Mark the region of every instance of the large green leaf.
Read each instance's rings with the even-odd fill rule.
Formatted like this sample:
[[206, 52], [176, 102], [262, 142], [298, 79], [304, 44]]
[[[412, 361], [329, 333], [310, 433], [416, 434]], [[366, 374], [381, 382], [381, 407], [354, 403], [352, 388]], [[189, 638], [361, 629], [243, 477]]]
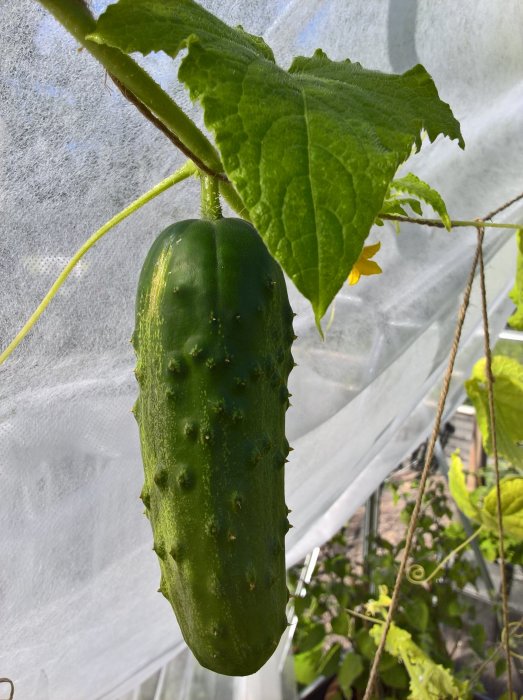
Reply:
[[[452, 676], [449, 670], [431, 660], [427, 655], [413, 640], [409, 632], [392, 623], [387, 636], [385, 647], [386, 651], [402, 662], [409, 676], [411, 693], [410, 698], [417, 700], [436, 700], [449, 699], [464, 700], [470, 697], [470, 693], [467, 682], [461, 682]], [[370, 629], [370, 633], [376, 644], [379, 644], [384, 626], [376, 624]]]
[[[501, 509], [504, 534], [508, 536], [523, 540], [523, 478], [517, 477], [508, 477], [500, 481], [500, 491]], [[481, 512], [481, 520], [489, 529], [497, 533], [498, 531], [497, 510], [497, 492], [494, 486], [486, 496], [483, 503], [483, 508]]]
[[516, 306], [516, 310], [508, 320], [508, 324], [513, 328], [519, 330], [523, 330], [523, 230], [521, 229], [516, 232], [518, 249], [516, 267], [516, 277], [514, 286], [509, 295]]
[[[516, 360], [502, 355], [495, 355], [492, 360], [492, 371], [494, 378], [494, 405], [496, 424], [496, 432], [498, 453], [503, 456], [515, 466], [523, 469], [523, 415], [523, 365]], [[485, 371], [485, 358], [481, 358], [474, 366], [470, 379], [465, 382], [466, 391], [475, 408], [478, 422], [482, 435], [484, 447], [487, 453], [492, 453], [492, 445], [487, 385]]]
[[478, 520], [478, 510], [472, 501], [470, 496], [470, 492], [467, 488], [464, 474], [462, 461], [457, 452], [454, 452], [451, 456], [448, 478], [449, 484], [449, 490], [457, 505], [464, 515], [473, 520]]
[[188, 49], [178, 76], [188, 86], [192, 98], [202, 102], [206, 126], [213, 131], [227, 174], [239, 192], [251, 218], [272, 253], [301, 292], [311, 301], [318, 323], [357, 260], [398, 166], [421, 144], [420, 131], [424, 129], [431, 140], [442, 133], [463, 142], [459, 126], [448, 105], [440, 100], [432, 79], [420, 64], [402, 75], [391, 75], [364, 69], [359, 63], [331, 61], [320, 49], [311, 57], [297, 57], [287, 71], [276, 65], [270, 48], [259, 38], [229, 27], [191, 0], [120, 0], [101, 16], [91, 40], [117, 47], [126, 52], [148, 52], [162, 50], [174, 58], [183, 47]]

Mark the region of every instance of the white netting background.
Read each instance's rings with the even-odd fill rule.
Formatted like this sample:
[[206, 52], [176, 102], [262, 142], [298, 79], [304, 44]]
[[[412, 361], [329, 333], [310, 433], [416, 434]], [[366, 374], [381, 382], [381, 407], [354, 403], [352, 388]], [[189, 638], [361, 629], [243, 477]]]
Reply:
[[[179, 646], [180, 635], [168, 604], [156, 593], [159, 572], [139, 497], [142, 479], [137, 430], [130, 411], [136, 393], [131, 346], [135, 286], [144, 255], [158, 232], [172, 221], [198, 215], [198, 184], [186, 183], [161, 196], [108, 235], [86, 257], [24, 343], [0, 370], [0, 673], [16, 680], [17, 700], [94, 700], [146, 674]], [[288, 415], [288, 436], [295, 449], [287, 471], [287, 497], [294, 526], [287, 538], [289, 564], [297, 561], [313, 546], [329, 537], [429, 430], [434, 410], [435, 385], [445, 364], [459, 300], [476, 240], [474, 231], [445, 232], [404, 226], [398, 238], [388, 225], [372, 233], [383, 241], [379, 259], [385, 274], [343, 290], [336, 302], [334, 321], [324, 344], [319, 341], [309, 308], [290, 285], [298, 338], [294, 352], [299, 365], [290, 378], [293, 406]], [[0, 1], [0, 273], [1, 279], [0, 344], [3, 348], [27, 318], [73, 252], [100, 225], [183, 162], [173, 146], [106, 82], [103, 70], [32, 0]], [[475, 218], [521, 190], [523, 114], [523, 5], [516, 0], [451, 2], [307, 0], [223, 4], [215, 0], [202, 3], [227, 21], [265, 36], [284, 66], [295, 53], [308, 55], [320, 45], [335, 59], [349, 57], [375, 69], [402, 71], [422, 61], [461, 122], [467, 147], [465, 153], [446, 139], [425, 147], [408, 167], [441, 191], [454, 218]], [[506, 298], [515, 261], [513, 236], [487, 232], [488, 285], [494, 332], [499, 331], [512, 307]], [[482, 354], [478, 297], [472, 302], [449, 404], [455, 405], [473, 361]], [[146, 61], [156, 78], [195, 116], [170, 61], [160, 54]], [[519, 220], [523, 207], [513, 208], [509, 220]], [[108, 3], [96, 2], [96, 12]]]

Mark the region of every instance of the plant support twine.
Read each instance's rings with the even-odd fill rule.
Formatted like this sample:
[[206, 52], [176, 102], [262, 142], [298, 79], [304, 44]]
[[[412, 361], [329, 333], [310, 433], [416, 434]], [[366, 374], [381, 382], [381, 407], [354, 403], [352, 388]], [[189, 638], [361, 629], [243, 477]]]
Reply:
[[[371, 700], [378, 673], [378, 666], [385, 648], [387, 636], [398, 604], [400, 587], [406, 570], [407, 562], [419, 515], [441, 422], [463, 326], [470, 299], [475, 273], [479, 262], [482, 311], [486, 365], [486, 372], [494, 465], [496, 479], [497, 513], [499, 535], [501, 590], [503, 617], [503, 639], [507, 663], [507, 696], [512, 699], [512, 673], [511, 669], [510, 628], [508, 605], [508, 592], [506, 579], [499, 468], [496, 435], [496, 427], [493, 392], [492, 358], [490, 348], [490, 343], [483, 254], [484, 225], [482, 220], [477, 220], [477, 234], [478, 240], [462, 303], [460, 307], [450, 355], [441, 390], [435, 420], [426, 455], [415, 506], [409, 522], [405, 544], [381, 638], [370, 670], [369, 679], [363, 700]], [[487, 218], [492, 217], [523, 197], [519, 195], [489, 214]]]
[[500, 569], [502, 608], [506, 662], [507, 662], [507, 681], [508, 699], [512, 700], [512, 678], [510, 640], [510, 625], [508, 605], [508, 590], [506, 576], [506, 570], [504, 546], [504, 535], [502, 517], [499, 463], [498, 459], [494, 397], [494, 378], [492, 372], [492, 357], [491, 352], [486, 292], [482, 244], [484, 229], [479, 228], [478, 233], [479, 261], [482, 315], [484, 332], [484, 346], [486, 362], [485, 373], [486, 373], [493, 457], [496, 480], [497, 514], [499, 537]]
[[378, 673], [378, 666], [385, 648], [386, 640], [398, 602], [401, 583], [405, 574], [407, 562], [419, 515], [434, 450], [439, 433], [441, 421], [449, 388], [463, 326], [470, 299], [474, 278], [480, 255], [484, 232], [484, 228], [478, 228], [478, 243], [468, 278], [462, 303], [459, 310], [455, 332], [448, 362], [438, 403], [435, 421], [427, 450], [418, 493], [414, 509], [410, 519], [404, 548], [391, 598], [390, 604], [380, 640], [370, 671], [368, 683], [363, 700], [371, 700]]

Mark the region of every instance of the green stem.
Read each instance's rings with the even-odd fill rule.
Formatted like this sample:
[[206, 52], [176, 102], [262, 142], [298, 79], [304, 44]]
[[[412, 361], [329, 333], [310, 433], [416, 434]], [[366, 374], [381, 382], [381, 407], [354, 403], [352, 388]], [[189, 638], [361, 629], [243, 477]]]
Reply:
[[244, 204], [236, 190], [231, 183], [220, 180], [219, 183], [219, 189], [222, 196], [232, 209], [243, 219], [247, 221], [251, 221], [247, 210]]
[[456, 555], [478, 536], [484, 528], [482, 524], [473, 534], [448, 554], [432, 572], [430, 575], [424, 578], [425, 574], [424, 568], [419, 564], [414, 564], [410, 566], [407, 572], [407, 578], [412, 584], [420, 585], [428, 583], [436, 576], [438, 572], [442, 570], [448, 561]]
[[23, 327], [7, 347], [0, 355], [0, 365], [8, 358], [35, 324], [57, 292], [81, 258], [85, 255], [90, 248], [111, 229], [138, 209], [170, 187], [196, 173], [196, 168], [192, 162], [188, 162], [173, 174], [159, 183], [150, 190], [141, 196], [107, 222], [90, 237], [77, 251], [62, 271], [49, 290], [37, 308]]
[[353, 616], [357, 617], [363, 620], [368, 621], [374, 624], [379, 624], [383, 625], [385, 621], [378, 619], [374, 618], [363, 614], [351, 609], [345, 608], [346, 612]]
[[487, 658], [482, 662], [473, 675], [470, 680], [470, 686], [473, 687], [478, 680], [480, 680], [482, 674], [485, 668], [498, 656], [503, 652], [503, 646], [500, 642], [493, 650]]
[[219, 187], [217, 179], [200, 172], [201, 190], [201, 212], [202, 218], [213, 221], [222, 217], [219, 195]]
[[91, 53], [107, 70], [113, 76], [160, 120], [178, 140], [180, 149], [200, 167], [216, 174], [223, 173], [223, 166], [215, 149], [204, 135], [181, 109], [141, 67], [131, 58], [117, 49], [86, 40], [85, 36], [93, 32], [96, 27], [96, 22], [82, 0], [36, 0], [42, 5], [62, 24], [67, 31]]
[[[521, 224], [501, 223], [493, 223], [480, 220], [451, 220], [451, 228], [463, 227], [488, 228], [512, 229], [512, 230], [521, 228]], [[379, 219], [410, 223], [415, 223], [434, 227], [445, 228], [445, 226], [440, 219], [433, 219], [387, 214], [378, 214]]]

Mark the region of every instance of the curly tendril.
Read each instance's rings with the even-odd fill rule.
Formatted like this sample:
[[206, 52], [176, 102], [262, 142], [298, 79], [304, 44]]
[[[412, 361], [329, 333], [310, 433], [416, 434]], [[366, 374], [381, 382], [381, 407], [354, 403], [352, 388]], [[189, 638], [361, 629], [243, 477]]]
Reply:
[[426, 573], [424, 567], [420, 564], [413, 563], [415, 564], [410, 565], [406, 573], [407, 578], [410, 582], [415, 584], [419, 583], [423, 583], [430, 579], [425, 579]]
[[406, 576], [409, 582], [418, 585], [429, 583], [445, 566], [448, 562], [451, 559], [463, 549], [480, 534], [484, 526], [482, 524], [473, 534], [448, 554], [434, 570], [427, 577], [424, 567], [418, 563], [414, 563], [407, 568]]
[[[509, 644], [511, 644], [511, 657], [523, 660], [523, 654], [515, 652], [513, 647], [520, 643], [523, 638], [523, 618], [518, 621], [510, 622], [508, 626], [509, 630]], [[504, 627], [501, 633], [501, 642], [504, 647], [506, 644], [506, 630]]]

